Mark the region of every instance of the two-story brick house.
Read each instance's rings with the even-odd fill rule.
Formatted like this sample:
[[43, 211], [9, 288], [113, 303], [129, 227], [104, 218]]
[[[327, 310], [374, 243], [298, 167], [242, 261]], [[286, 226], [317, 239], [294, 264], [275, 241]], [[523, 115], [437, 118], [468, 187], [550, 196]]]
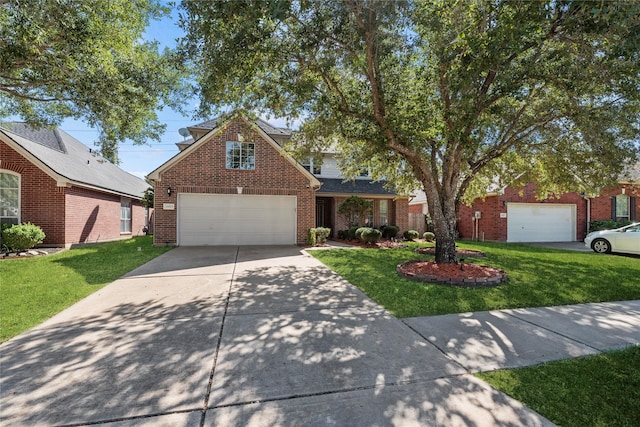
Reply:
[[353, 194], [373, 201], [373, 210], [370, 218], [372, 225], [394, 224], [406, 230], [408, 200], [384, 189], [380, 183], [374, 183], [367, 177], [345, 182], [338, 170], [334, 153], [322, 153], [322, 164], [314, 164], [313, 160], [297, 162], [282, 146], [291, 136], [291, 130], [275, 127], [262, 120], [252, 121], [238, 116], [227, 121], [212, 120], [188, 127], [189, 138], [179, 143], [180, 152], [148, 175], [155, 184], [155, 244], [199, 245], [274, 244], [305, 244], [307, 239], [308, 228], [325, 225], [335, 231], [347, 227], [336, 213], [341, 202]]

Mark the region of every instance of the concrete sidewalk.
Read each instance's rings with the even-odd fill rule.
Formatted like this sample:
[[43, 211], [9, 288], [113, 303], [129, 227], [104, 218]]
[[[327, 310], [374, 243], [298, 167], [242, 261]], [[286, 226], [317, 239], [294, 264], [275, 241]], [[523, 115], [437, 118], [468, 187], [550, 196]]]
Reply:
[[550, 424], [547, 420], [471, 375], [475, 371], [537, 363], [640, 343], [640, 303], [632, 302], [440, 316], [397, 320], [354, 287], [297, 247], [214, 247], [208, 248], [177, 248], [151, 261], [39, 326], [1, 345], [0, 425], [7, 425], [212, 426], [319, 426], [504, 425], [541, 426]]

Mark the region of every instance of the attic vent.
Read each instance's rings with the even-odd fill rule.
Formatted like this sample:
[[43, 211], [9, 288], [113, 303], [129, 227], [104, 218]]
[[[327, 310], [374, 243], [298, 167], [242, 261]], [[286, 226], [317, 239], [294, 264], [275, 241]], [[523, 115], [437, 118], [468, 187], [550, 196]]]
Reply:
[[242, 134], [240, 133], [238, 133], [237, 136], [237, 141], [242, 142], [244, 142], [244, 138]]

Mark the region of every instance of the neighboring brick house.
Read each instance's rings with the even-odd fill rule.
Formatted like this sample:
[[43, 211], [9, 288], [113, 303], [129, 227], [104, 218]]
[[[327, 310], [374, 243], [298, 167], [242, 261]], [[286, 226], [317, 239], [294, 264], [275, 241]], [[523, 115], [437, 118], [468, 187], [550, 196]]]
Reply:
[[143, 234], [147, 217], [145, 208], [141, 203], [144, 191], [150, 186], [145, 181], [126, 172], [98, 156], [89, 148], [60, 129], [33, 128], [22, 123], [4, 123], [0, 127], [0, 222], [13, 224], [30, 222], [41, 227], [47, 236], [43, 245], [56, 246], [69, 246], [74, 244], [115, 240]]
[[[484, 199], [478, 198], [469, 206], [464, 204], [459, 208], [457, 228], [461, 239], [515, 242], [547, 242], [582, 241], [588, 232], [589, 222], [599, 220], [623, 220], [640, 221], [640, 166], [631, 171], [631, 179], [623, 181], [616, 185], [602, 190], [597, 197], [589, 197], [573, 192], [564, 193], [560, 197], [537, 200], [535, 191], [536, 187], [533, 183], [521, 188], [506, 188], [501, 191], [489, 193]], [[424, 209], [426, 201], [422, 198], [411, 203], [410, 209], [416, 211]]]
[[[189, 138], [177, 144], [182, 151], [148, 175], [155, 185], [155, 245], [175, 244], [179, 245], [306, 244], [309, 228], [326, 225], [334, 230], [342, 226], [336, 214], [340, 201], [354, 194], [374, 200], [373, 223], [390, 222], [398, 217], [402, 226], [406, 226], [408, 199], [399, 199], [376, 184], [363, 187], [370, 179], [345, 184], [330, 168], [331, 161], [315, 166], [310, 162], [298, 162], [282, 148], [282, 144], [291, 138], [291, 131], [273, 126], [262, 120], [250, 121], [243, 117], [237, 117], [225, 122], [211, 120], [188, 128]], [[323, 192], [323, 187], [332, 190]]]

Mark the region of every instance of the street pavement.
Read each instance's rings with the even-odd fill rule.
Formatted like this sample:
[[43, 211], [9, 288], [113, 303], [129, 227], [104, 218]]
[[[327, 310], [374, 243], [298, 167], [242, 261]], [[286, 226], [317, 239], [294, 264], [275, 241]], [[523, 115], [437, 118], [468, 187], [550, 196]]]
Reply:
[[640, 343], [640, 301], [432, 316], [398, 320], [299, 247], [179, 247], [149, 262], [36, 327], [0, 346], [0, 425], [213, 426], [494, 426], [550, 426], [550, 421], [471, 375], [475, 372], [535, 364], [546, 361], [581, 356]]

